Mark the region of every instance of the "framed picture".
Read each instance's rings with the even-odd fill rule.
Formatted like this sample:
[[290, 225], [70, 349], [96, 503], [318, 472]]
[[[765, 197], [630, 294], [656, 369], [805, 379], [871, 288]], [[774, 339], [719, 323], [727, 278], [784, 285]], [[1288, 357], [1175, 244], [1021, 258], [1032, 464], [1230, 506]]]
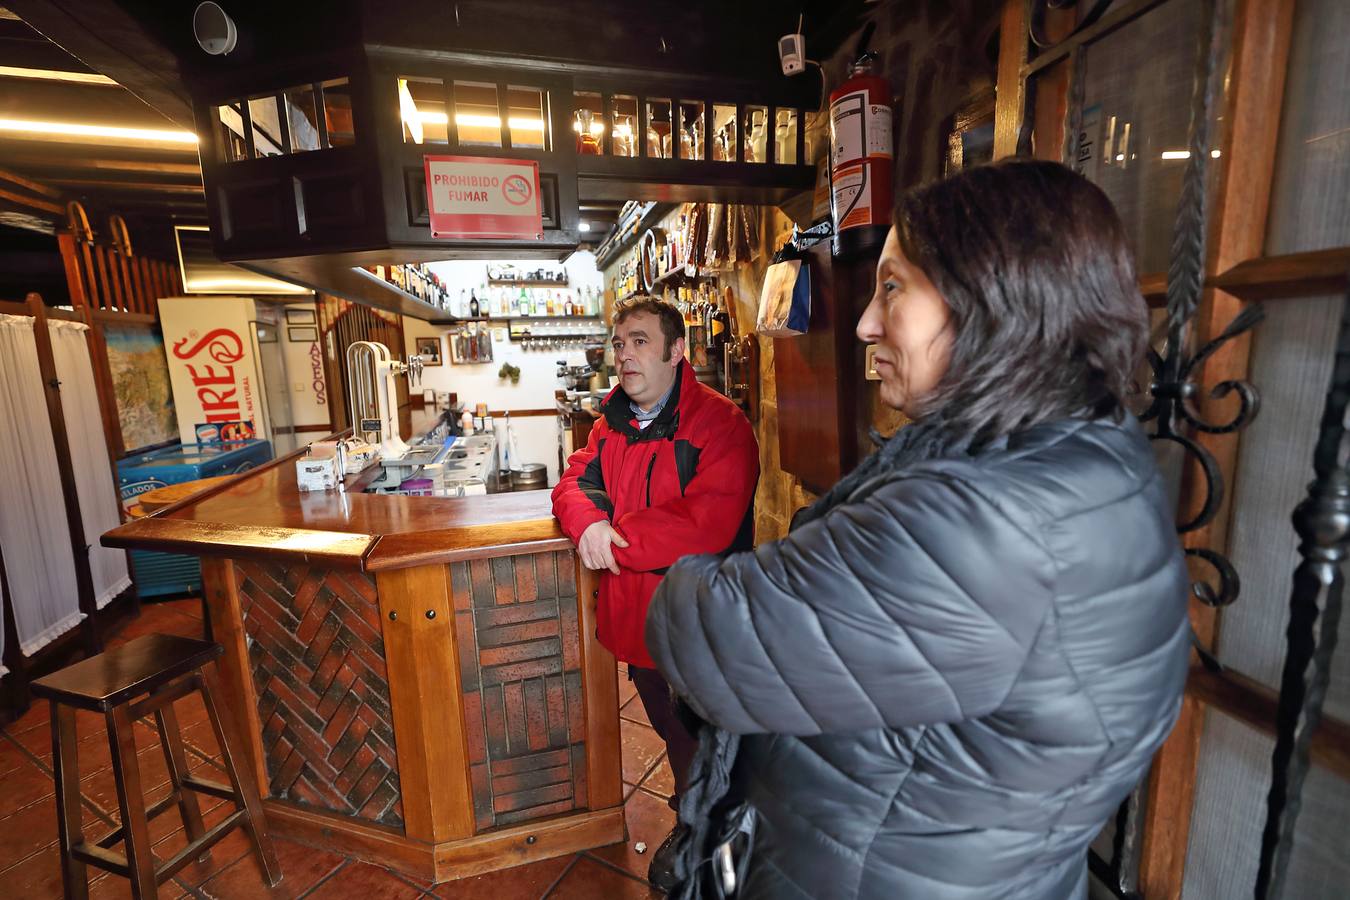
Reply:
[[288, 308], [285, 309], [287, 325], [291, 325], [316, 324], [316, 314], [314, 309], [310, 308]]
[[415, 338], [416, 354], [421, 357], [425, 366], [442, 366], [441, 347], [441, 340], [439, 336], [424, 336]]
[[318, 329], [315, 327], [288, 327], [288, 339], [292, 342], [306, 342], [311, 343], [319, 341]]

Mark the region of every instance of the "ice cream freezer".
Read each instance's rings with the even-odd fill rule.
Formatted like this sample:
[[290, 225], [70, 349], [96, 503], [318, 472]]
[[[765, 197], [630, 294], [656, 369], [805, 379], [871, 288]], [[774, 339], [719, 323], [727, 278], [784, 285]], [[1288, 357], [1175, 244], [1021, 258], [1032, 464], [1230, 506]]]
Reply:
[[[262, 439], [235, 442], [179, 445], [127, 457], [118, 462], [119, 495], [124, 508], [129, 509], [137, 503], [140, 496], [158, 488], [204, 478], [233, 474], [251, 469], [273, 458], [271, 443]], [[130, 556], [138, 592], [142, 598], [198, 590], [201, 586], [200, 562], [197, 557], [157, 552], [132, 550]]]

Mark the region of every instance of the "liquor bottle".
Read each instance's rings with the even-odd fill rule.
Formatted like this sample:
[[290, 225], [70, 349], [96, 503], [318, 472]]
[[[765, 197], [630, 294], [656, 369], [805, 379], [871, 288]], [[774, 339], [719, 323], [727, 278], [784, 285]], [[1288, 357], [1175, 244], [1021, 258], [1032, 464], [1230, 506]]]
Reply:
[[563, 315], [570, 317], [574, 315], [574, 306], [569, 292], [565, 297], [563, 311]]
[[547, 303], [547, 299], [543, 290], [535, 290], [534, 309], [534, 315], [539, 316], [545, 316], [548, 314]]
[[479, 315], [486, 317], [490, 317], [493, 313], [490, 298], [488, 294], [486, 284], [481, 283], [478, 292], [480, 310]]
[[513, 306], [512, 313], [524, 317], [530, 316], [529, 301], [525, 289], [521, 287], [517, 298], [513, 300]]
[[556, 304], [553, 294], [545, 291], [546, 301], [546, 309], [547, 315], [552, 316], [557, 315]]
[[458, 318], [463, 318], [467, 316], [468, 312], [468, 302], [465, 289], [461, 289], [457, 303], [453, 314]]
[[480, 307], [479, 302], [475, 294], [471, 290], [470, 294], [469, 307], [469, 316], [472, 318], [478, 318], [480, 315]]

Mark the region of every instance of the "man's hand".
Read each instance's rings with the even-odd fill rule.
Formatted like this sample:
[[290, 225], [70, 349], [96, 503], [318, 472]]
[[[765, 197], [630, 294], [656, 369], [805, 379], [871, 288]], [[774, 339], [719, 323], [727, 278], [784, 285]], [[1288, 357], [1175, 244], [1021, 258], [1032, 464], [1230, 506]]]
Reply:
[[601, 519], [588, 526], [581, 536], [577, 546], [581, 561], [588, 568], [596, 571], [606, 569], [615, 574], [619, 574], [619, 567], [613, 555], [613, 545], [623, 548], [629, 547], [628, 543], [609, 521]]

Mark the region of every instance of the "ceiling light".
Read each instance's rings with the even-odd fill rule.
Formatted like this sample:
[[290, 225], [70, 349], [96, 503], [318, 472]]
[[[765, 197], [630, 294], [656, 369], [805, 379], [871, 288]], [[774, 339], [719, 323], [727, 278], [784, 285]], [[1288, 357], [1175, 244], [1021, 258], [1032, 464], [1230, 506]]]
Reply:
[[[456, 114], [455, 121], [458, 126], [500, 128], [500, 118], [496, 116], [465, 114]], [[508, 119], [508, 125], [512, 130], [533, 131], [544, 131], [544, 122], [539, 119], [517, 118], [513, 117]], [[418, 111], [417, 118], [423, 124], [431, 124], [444, 125], [448, 123], [448, 117], [444, 112]]]
[[589, 223], [585, 221], [581, 221], [579, 224], [579, 230], [582, 232], [588, 232], [592, 229]]
[[86, 84], [110, 86], [117, 86], [117, 82], [110, 78], [101, 74], [57, 70], [28, 68], [8, 66], [0, 66], [0, 77], [24, 78], [28, 79], [67, 82]]
[[111, 142], [130, 143], [162, 143], [196, 145], [198, 140], [195, 134], [185, 131], [93, 125], [74, 123], [8, 119], [0, 118], [0, 132], [11, 132], [105, 139]]
[[[1165, 160], [1173, 160], [1188, 159], [1190, 156], [1190, 150], [1175, 150], [1171, 151], [1162, 151], [1161, 158]], [[1210, 154], [1212, 158], [1219, 158], [1221, 155], [1221, 150], [1215, 149]]]

